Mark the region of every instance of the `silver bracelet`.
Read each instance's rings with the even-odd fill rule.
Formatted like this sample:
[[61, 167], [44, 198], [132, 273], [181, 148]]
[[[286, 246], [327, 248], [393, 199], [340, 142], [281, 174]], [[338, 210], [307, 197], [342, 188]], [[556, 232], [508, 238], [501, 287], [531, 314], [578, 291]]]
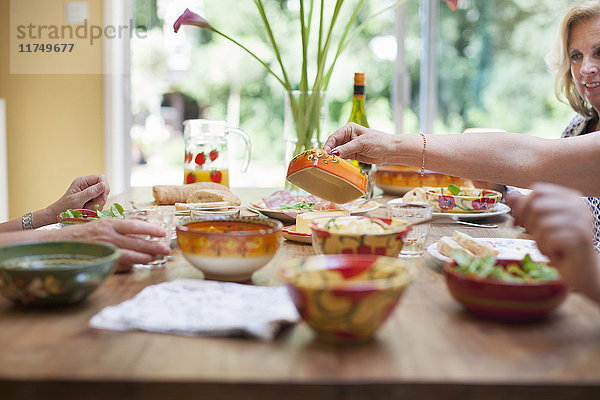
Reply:
[[34, 228], [32, 220], [32, 216], [33, 212], [28, 212], [22, 216], [22, 224], [23, 230], [33, 230]]

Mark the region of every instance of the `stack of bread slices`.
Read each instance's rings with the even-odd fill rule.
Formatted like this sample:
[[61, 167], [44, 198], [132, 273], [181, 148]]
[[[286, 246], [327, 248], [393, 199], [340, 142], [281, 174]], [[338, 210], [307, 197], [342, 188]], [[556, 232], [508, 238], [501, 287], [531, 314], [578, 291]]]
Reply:
[[445, 236], [440, 239], [437, 244], [438, 251], [443, 255], [452, 259], [451, 253], [453, 249], [459, 249], [465, 251], [469, 256], [478, 258], [483, 257], [488, 255], [493, 256], [497, 256], [499, 251], [485, 243], [476, 240], [472, 237], [460, 231], [455, 231], [452, 237], [449, 236]]

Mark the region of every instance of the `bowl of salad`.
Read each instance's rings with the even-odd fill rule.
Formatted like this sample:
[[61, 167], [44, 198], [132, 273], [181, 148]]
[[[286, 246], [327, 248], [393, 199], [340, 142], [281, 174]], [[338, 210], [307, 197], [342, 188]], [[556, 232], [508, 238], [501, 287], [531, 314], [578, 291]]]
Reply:
[[452, 250], [453, 262], [445, 264], [444, 268], [446, 284], [453, 298], [475, 315], [491, 319], [515, 322], [536, 320], [543, 317], [554, 310], [565, 300], [568, 289], [555, 268], [543, 263], [534, 262], [528, 254], [522, 260], [514, 259], [506, 259], [498, 260], [494, 257], [472, 258], [460, 250]]
[[427, 190], [426, 195], [427, 203], [432, 205], [441, 212], [456, 213], [474, 213], [491, 211], [501, 199], [502, 195], [500, 192], [492, 190], [467, 187], [462, 187], [452, 184], [447, 187], [438, 187]]
[[100, 211], [98, 205], [95, 206], [95, 210], [83, 209], [69, 209], [59, 214], [58, 221], [62, 226], [85, 223], [104, 218], [124, 218], [124, 209], [119, 203], [115, 203], [105, 210]]

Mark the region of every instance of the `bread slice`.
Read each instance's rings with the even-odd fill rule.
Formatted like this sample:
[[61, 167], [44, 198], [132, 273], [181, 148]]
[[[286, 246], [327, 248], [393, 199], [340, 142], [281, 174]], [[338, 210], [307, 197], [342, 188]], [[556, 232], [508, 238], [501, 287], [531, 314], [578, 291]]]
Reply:
[[427, 203], [427, 197], [426, 192], [432, 188], [430, 187], [416, 187], [408, 191], [402, 198], [403, 203]]
[[443, 255], [449, 258], [453, 258], [452, 255], [452, 250], [456, 249], [457, 250], [461, 250], [465, 252], [470, 257], [476, 256], [468, 250], [463, 247], [459, 244], [453, 239], [449, 236], [444, 236], [438, 241], [437, 246], [438, 251]]
[[464, 233], [459, 231], [455, 231], [452, 237], [454, 241], [471, 252], [477, 257], [483, 257], [487, 255], [496, 256], [498, 255], [499, 251], [488, 245], [484, 243], [477, 241], [470, 236]]
[[214, 189], [225, 191], [230, 191], [227, 186], [212, 182], [197, 182], [197, 183], [181, 185], [157, 185], [153, 187], [153, 194], [156, 204], [161, 205], [165, 205], [186, 202], [187, 198], [193, 193], [199, 190]]
[[195, 203], [218, 202], [226, 202], [230, 205], [237, 206], [241, 206], [241, 201], [238, 196], [230, 191], [225, 191], [217, 189], [203, 189], [194, 192], [187, 197], [186, 202], [189, 203]]

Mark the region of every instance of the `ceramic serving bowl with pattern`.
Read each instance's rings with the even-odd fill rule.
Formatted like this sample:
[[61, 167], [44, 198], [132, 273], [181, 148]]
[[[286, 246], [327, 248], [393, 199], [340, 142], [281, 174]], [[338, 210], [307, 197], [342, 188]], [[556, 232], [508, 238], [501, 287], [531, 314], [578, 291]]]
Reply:
[[95, 290], [114, 269], [120, 255], [120, 250], [110, 245], [97, 243], [56, 241], [57, 242], [36, 242], [19, 244], [0, 247], [0, 293], [5, 297], [17, 303], [36, 305], [53, 305], [75, 303], [82, 301]]
[[[391, 219], [362, 216], [343, 216], [335, 217], [316, 218], [310, 222], [313, 249], [316, 254], [369, 254], [392, 257], [398, 256], [403, 246], [403, 239], [410, 228], [405, 228], [401, 226], [391, 226]], [[371, 232], [362, 228], [352, 229], [352, 225], [364, 226], [363, 222], [376, 222], [389, 228], [381, 232]], [[345, 226], [351, 229], [336, 229], [340, 226]]]
[[210, 218], [184, 218], [178, 224], [176, 229], [178, 242], [184, 256], [192, 265], [202, 271], [206, 278], [230, 281], [248, 281], [251, 277], [252, 273], [264, 266], [273, 258], [281, 242], [282, 223], [276, 220], [251, 217], [233, 217], [218, 216]]
[[279, 276], [286, 284], [288, 290], [302, 318], [317, 334], [320, 339], [334, 343], [359, 343], [371, 339], [377, 330], [393, 311], [410, 280], [412, 275], [406, 261], [396, 258], [357, 254], [345, 254], [341, 255], [321, 255], [291, 260], [280, 269]]
[[375, 185], [382, 189], [386, 193], [403, 195], [410, 190], [416, 187], [447, 187], [451, 184], [459, 186], [467, 186], [471, 184], [470, 180], [465, 179], [442, 174], [426, 170], [422, 177], [419, 169], [395, 165], [378, 165], [375, 171], [374, 176]]
[[441, 212], [456, 213], [473, 213], [484, 212], [492, 210], [501, 199], [503, 195], [498, 191], [483, 189], [469, 189], [477, 192], [479, 195], [455, 195], [450, 192], [447, 187], [430, 188], [426, 193], [427, 202]]
[[[561, 280], [536, 282], [528, 283], [513, 283], [487, 278], [483, 278], [463, 273], [452, 268], [457, 264], [453, 262], [444, 264], [446, 284], [452, 296], [456, 300], [472, 313], [485, 318], [506, 321], [528, 321], [541, 318], [555, 309], [564, 301], [568, 292], [567, 285]], [[505, 266], [512, 264], [522, 265], [522, 260], [512, 259], [497, 260], [498, 264]]]
[[356, 200], [366, 193], [368, 179], [367, 174], [346, 160], [326, 152], [321, 149], [312, 149], [299, 154], [292, 159], [288, 167], [287, 180], [312, 194], [329, 201], [341, 204]]

